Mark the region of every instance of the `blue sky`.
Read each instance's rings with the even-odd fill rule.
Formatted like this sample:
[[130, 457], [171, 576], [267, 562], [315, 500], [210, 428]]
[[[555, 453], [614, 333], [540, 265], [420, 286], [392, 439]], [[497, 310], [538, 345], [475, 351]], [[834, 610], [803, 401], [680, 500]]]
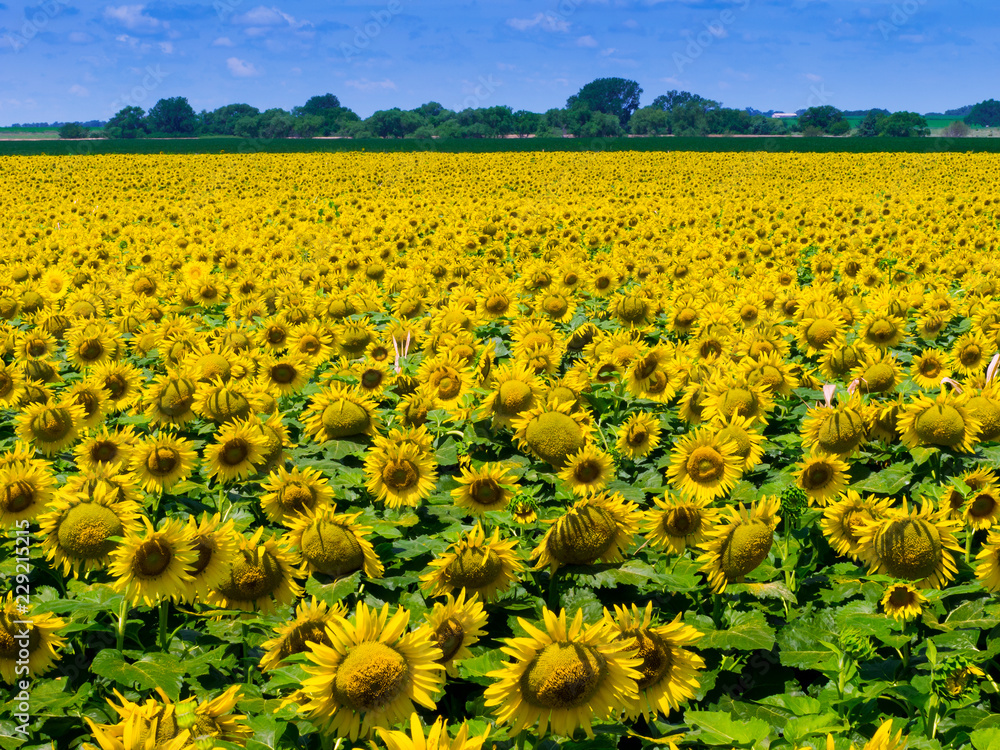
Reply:
[[150, 108], [160, 97], [186, 96], [197, 111], [237, 102], [290, 109], [315, 94], [331, 92], [362, 116], [393, 106], [412, 108], [433, 99], [452, 109], [500, 104], [537, 111], [564, 105], [566, 98], [595, 77], [618, 76], [635, 79], [643, 86], [642, 104], [670, 89], [690, 90], [733, 107], [791, 110], [825, 103], [844, 109], [880, 107], [928, 112], [1000, 97], [996, 62], [1000, 57], [1000, 19], [991, 0], [880, 0], [826, 2], [819, 0], [481, 0], [442, 3], [435, 0], [326, 1], [282, 0], [261, 4], [255, 0], [114, 3], [43, 0], [37, 4], [0, 0], [0, 126], [16, 122], [105, 119], [127, 104]]

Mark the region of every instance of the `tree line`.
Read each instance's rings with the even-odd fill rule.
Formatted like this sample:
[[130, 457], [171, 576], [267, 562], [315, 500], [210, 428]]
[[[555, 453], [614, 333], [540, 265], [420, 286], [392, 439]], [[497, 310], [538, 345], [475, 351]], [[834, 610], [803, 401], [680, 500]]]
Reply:
[[[797, 120], [776, 119], [756, 110], [725, 108], [718, 102], [693, 93], [673, 90], [656, 97], [648, 106], [640, 107], [641, 87], [637, 82], [621, 78], [600, 78], [585, 85], [562, 106], [539, 114], [502, 105], [453, 111], [434, 101], [408, 111], [397, 108], [377, 111], [363, 119], [329, 93], [313, 97], [290, 111], [275, 108], [262, 111], [248, 104], [231, 104], [197, 114], [184, 96], [161, 99], [147, 111], [137, 106], [125, 106], [108, 121], [100, 135], [111, 138], [226, 136], [274, 139], [279, 138], [333, 136], [353, 138], [479, 138], [545, 136], [610, 137], [628, 135], [784, 135], [800, 132], [806, 135], [849, 135], [851, 128], [845, 113], [828, 104], [799, 111]], [[920, 137], [930, 135], [926, 119], [915, 112], [864, 111], [864, 118], [853, 134], [860, 136]], [[972, 125], [1000, 125], [1000, 103], [990, 100], [969, 108], [964, 121]], [[62, 138], [81, 138], [90, 135], [89, 124], [67, 123], [59, 131]]]

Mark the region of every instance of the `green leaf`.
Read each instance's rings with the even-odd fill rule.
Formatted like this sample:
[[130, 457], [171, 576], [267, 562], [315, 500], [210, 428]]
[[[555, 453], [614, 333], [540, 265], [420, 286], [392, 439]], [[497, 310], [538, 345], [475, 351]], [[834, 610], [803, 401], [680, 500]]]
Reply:
[[824, 735], [846, 729], [843, 719], [832, 713], [826, 713], [821, 715], [813, 715], [793, 718], [787, 722], [784, 732], [784, 737], [792, 742], [796, 742], [813, 735]]
[[1000, 729], [996, 728], [976, 729], [970, 733], [970, 739], [975, 750], [1000, 750]]
[[305, 590], [310, 596], [314, 596], [332, 606], [339, 602], [351, 593], [357, 592], [360, 586], [361, 571], [357, 571], [351, 575], [324, 586], [311, 576], [306, 583]]
[[247, 740], [246, 746], [247, 750], [273, 750], [279, 746], [279, 741], [288, 725], [287, 721], [281, 721], [269, 714], [261, 714], [247, 718], [247, 724], [253, 731], [253, 736]]
[[121, 652], [113, 649], [104, 649], [97, 654], [91, 665], [91, 672], [109, 679], [127, 688], [137, 687], [142, 690], [151, 690], [158, 687], [173, 701], [179, 700], [181, 686], [185, 670], [182, 662], [175, 655], [160, 653], [148, 653], [140, 660], [130, 664], [126, 662]]
[[751, 747], [767, 738], [770, 733], [770, 725], [762, 719], [753, 718], [743, 721], [736, 721], [729, 714], [721, 712], [687, 710], [685, 714], [685, 721], [700, 730], [697, 739], [704, 744], [713, 745]]
[[769, 651], [775, 643], [775, 631], [768, 625], [764, 614], [759, 611], [736, 612], [731, 615], [730, 626], [727, 630], [717, 630], [708, 634], [698, 645], [703, 648], [733, 649], [750, 651], [755, 650], [764, 650]]
[[731, 705], [725, 706], [735, 718], [746, 720], [753, 719], [759, 719], [778, 729], [783, 729], [788, 721], [794, 718], [794, 714], [786, 709], [772, 705], [760, 703], [739, 701], [731, 703]]
[[477, 656], [458, 662], [458, 670], [461, 677], [485, 684], [491, 682], [491, 678], [486, 678], [487, 673], [500, 669], [503, 657], [503, 653], [498, 649], [491, 649]]
[[987, 600], [981, 599], [971, 600], [963, 603], [950, 612], [944, 622], [940, 622], [935, 625], [938, 629], [947, 631], [961, 629], [988, 629], [1000, 624], [1000, 617], [995, 606], [987, 607]]
[[901, 463], [891, 465], [887, 468], [851, 485], [851, 489], [861, 493], [873, 493], [885, 495], [893, 495], [899, 492], [912, 481], [913, 463]]

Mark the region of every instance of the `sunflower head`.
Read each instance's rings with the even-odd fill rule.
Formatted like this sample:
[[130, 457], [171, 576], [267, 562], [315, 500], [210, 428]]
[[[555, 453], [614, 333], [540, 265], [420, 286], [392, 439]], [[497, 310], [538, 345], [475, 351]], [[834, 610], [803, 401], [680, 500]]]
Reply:
[[541, 405], [522, 414], [511, 422], [516, 431], [515, 436], [525, 448], [540, 459], [547, 462], [555, 468], [563, 468], [571, 455], [583, 448], [591, 431], [591, 427], [585, 416], [574, 412], [570, 404], [559, 401], [551, 401], [546, 405]]
[[636, 504], [625, 501], [621, 495], [604, 492], [589, 496], [575, 503], [573, 507], [554, 522], [531, 556], [537, 559], [535, 570], [548, 566], [554, 571], [561, 565], [588, 565], [599, 561], [612, 562], [621, 560], [624, 552], [630, 545], [642, 515]]
[[711, 532], [711, 536], [700, 545], [704, 552], [697, 560], [702, 564], [702, 569], [708, 576], [712, 590], [718, 593], [724, 592], [728, 584], [742, 582], [746, 576], [757, 568], [767, 556], [772, 546], [774, 528], [781, 519], [777, 514], [781, 502], [775, 497], [764, 497], [748, 511], [741, 503], [737, 508], [728, 507], [729, 516], [725, 522]]

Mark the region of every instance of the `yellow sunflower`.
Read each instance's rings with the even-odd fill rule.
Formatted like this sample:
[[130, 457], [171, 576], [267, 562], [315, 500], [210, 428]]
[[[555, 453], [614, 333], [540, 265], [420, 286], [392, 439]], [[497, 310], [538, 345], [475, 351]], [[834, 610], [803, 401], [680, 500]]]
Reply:
[[614, 461], [611, 456], [592, 445], [586, 445], [578, 451], [568, 456], [564, 467], [558, 472], [558, 476], [565, 481], [575, 495], [588, 495], [602, 490], [616, 475], [616, 469]]
[[711, 508], [707, 499], [693, 499], [685, 500], [671, 496], [668, 491], [662, 499], [656, 498], [654, 502], [658, 510], [646, 511], [644, 524], [645, 538], [656, 547], [668, 548], [678, 554], [682, 554], [688, 546], [694, 547], [700, 544], [717, 523], [720, 513], [719, 509]]
[[195, 418], [194, 404], [198, 393], [198, 384], [195, 377], [185, 372], [167, 372], [158, 374], [142, 392], [142, 402], [145, 407], [144, 415], [154, 424], [182, 426]]
[[440, 650], [442, 655], [439, 661], [446, 669], [449, 676], [458, 676], [457, 663], [472, 656], [469, 647], [476, 644], [485, 633], [484, 627], [488, 618], [476, 594], [467, 597], [464, 589], [455, 597], [448, 593], [445, 603], [436, 603], [431, 611], [426, 614], [423, 628], [427, 629], [431, 640]]
[[952, 371], [943, 352], [934, 348], [927, 348], [912, 360], [909, 370], [910, 379], [923, 390], [932, 390], [940, 387], [942, 378], [952, 376]]
[[823, 507], [846, 490], [850, 478], [848, 473], [850, 468], [848, 464], [836, 456], [822, 453], [806, 456], [804, 460], [796, 465], [797, 471], [794, 472], [798, 487], [805, 491], [811, 505], [815, 504]]
[[441, 555], [430, 563], [431, 571], [421, 576], [421, 588], [433, 596], [441, 596], [464, 589], [468, 595], [479, 595], [483, 601], [492, 601], [500, 593], [507, 591], [523, 569], [523, 565], [514, 551], [517, 544], [516, 540], [501, 541], [499, 529], [495, 529], [491, 538], [487, 539], [481, 525], [477, 525]]
[[643, 516], [635, 503], [627, 502], [619, 493], [604, 493], [589, 495], [575, 502], [572, 508], [554, 521], [531, 555], [536, 561], [533, 569], [538, 570], [548, 566], [553, 573], [562, 565], [590, 565], [598, 561], [617, 562], [622, 560], [624, 552], [631, 546], [633, 537]]
[[[16, 685], [21, 681], [43, 674], [59, 659], [59, 651], [65, 644], [65, 639], [57, 633], [66, 625], [65, 621], [49, 613], [35, 612], [32, 604], [25, 607], [23, 599], [11, 592], [0, 600], [0, 678], [9, 685]], [[9, 697], [12, 705], [16, 691], [12, 690]], [[23, 672], [26, 660], [27, 672]]]
[[333, 501], [333, 491], [329, 485], [329, 481], [316, 469], [309, 467], [302, 469], [294, 467], [290, 470], [280, 467], [270, 473], [260, 487], [265, 493], [260, 497], [261, 506], [270, 521], [285, 524], [299, 514], [328, 505]]
[[505, 509], [519, 487], [517, 481], [508, 475], [508, 469], [499, 463], [487, 463], [478, 468], [464, 467], [456, 480], [461, 485], [450, 493], [456, 505], [480, 517], [489, 511]]
[[163, 494], [191, 475], [197, 463], [197, 456], [192, 442], [161, 431], [156, 437], [150, 437], [135, 444], [130, 455], [131, 470], [137, 480], [146, 491], [155, 494]]
[[494, 427], [510, 427], [512, 420], [524, 412], [536, 406], [543, 387], [541, 380], [526, 365], [515, 363], [508, 363], [495, 368], [489, 394], [485, 397], [479, 410], [480, 418], [490, 418]]
[[660, 441], [661, 427], [659, 422], [653, 414], [648, 412], [632, 412], [618, 430], [616, 442], [616, 448], [623, 455], [633, 460], [640, 458], [648, 454], [658, 446]]
[[410, 717], [410, 734], [397, 730], [387, 730], [380, 727], [376, 729], [380, 740], [387, 750], [481, 750], [489, 735], [488, 727], [481, 736], [469, 736], [469, 726], [465, 721], [461, 724], [454, 739], [449, 738], [447, 721], [440, 716], [426, 733], [418, 715], [415, 711]]
[[437, 464], [430, 453], [425, 453], [410, 442], [373, 449], [366, 455], [364, 470], [368, 478], [367, 487], [377, 500], [384, 501], [389, 508], [398, 508], [405, 505], [415, 507], [433, 492], [437, 479]]
[[868, 439], [867, 431], [866, 410], [859, 397], [855, 396], [845, 402], [840, 402], [837, 406], [821, 405], [808, 410], [801, 426], [804, 449], [846, 457], [857, 451]]
[[46, 463], [38, 461], [14, 461], [0, 466], [0, 527], [10, 528], [16, 525], [22, 528], [24, 523], [32, 521], [45, 511], [47, 505], [54, 499], [55, 476]]
[[397, 725], [414, 711], [414, 701], [431, 710], [435, 709], [434, 694], [442, 687], [444, 667], [438, 663], [441, 653], [423, 628], [406, 634], [409, 612], [399, 607], [390, 619], [388, 604], [379, 611], [359, 602], [353, 620], [339, 619], [328, 624], [329, 644], [310, 642], [306, 672], [311, 676], [302, 682], [302, 691], [307, 701], [303, 707], [308, 717], [325, 732], [353, 740], [369, 736], [374, 728]]
[[906, 405], [898, 417], [897, 425], [902, 441], [907, 447], [936, 446], [964, 452], [972, 452], [977, 442], [982, 425], [968, 407], [969, 398], [967, 394], [959, 395], [944, 390], [933, 400], [922, 394], [916, 394], [911, 402]]
[[158, 531], [147, 518], [143, 517], [144, 531], [128, 533], [119, 547], [113, 551], [109, 571], [116, 579], [113, 588], [124, 595], [134, 606], [143, 601], [147, 606], [154, 606], [162, 600], [180, 601], [193, 599], [193, 578], [188, 571], [199, 556], [192, 548], [192, 538], [190, 529], [177, 519], [167, 520]]
[[319, 443], [362, 435], [370, 435], [377, 432], [380, 423], [375, 402], [354, 388], [341, 384], [334, 384], [315, 395], [309, 405], [300, 418], [308, 433]]
[[77, 439], [85, 415], [84, 406], [64, 402], [60, 404], [37, 403], [24, 406], [16, 419], [16, 435], [25, 442], [31, 443], [42, 453], [47, 456], [53, 456], [74, 443]]
[[524, 450], [528, 450], [539, 459], [547, 462], [554, 468], [559, 469], [565, 465], [569, 456], [583, 448], [592, 430], [592, 426], [586, 414], [574, 411], [572, 404], [562, 401], [550, 400], [548, 404], [535, 407], [522, 413], [512, 421], [511, 425], [515, 430], [515, 436]]
[[222, 483], [229, 483], [246, 479], [257, 472], [259, 467], [263, 462], [264, 441], [260, 431], [248, 422], [238, 419], [224, 424], [216, 434], [216, 441], [206, 446], [203, 452], [203, 467], [207, 478], [213, 478]]
[[906, 583], [895, 583], [889, 585], [881, 600], [882, 606], [886, 614], [898, 620], [903, 621], [914, 619], [920, 616], [927, 599], [919, 593], [917, 589]]
[[977, 578], [986, 589], [991, 592], [1000, 591], [1000, 530], [993, 530], [989, 534], [983, 547], [976, 557], [978, 563], [975, 570]]
[[678, 489], [685, 497], [710, 500], [723, 495], [730, 491], [741, 475], [742, 460], [732, 442], [721, 440], [715, 427], [702, 427], [675, 439], [667, 474], [670, 484]]
[[187, 519], [187, 526], [190, 533], [190, 548], [197, 556], [186, 572], [192, 577], [191, 586], [195, 592], [198, 600], [205, 600], [211, 591], [223, 585], [230, 577], [233, 560], [239, 549], [240, 540], [232, 520], [222, 521], [220, 514], [211, 516], [206, 513], [198, 521], [192, 516]]
[[860, 530], [866, 523], [883, 518], [891, 503], [889, 499], [878, 499], [870, 495], [863, 498], [855, 490], [849, 490], [839, 501], [825, 507], [820, 526], [831, 547], [840, 555], [863, 561], [864, 548], [861, 542]]
[[324, 504], [312, 509], [307, 508], [288, 522], [288, 538], [293, 547], [299, 551], [309, 572], [341, 577], [363, 569], [365, 575], [371, 578], [381, 578], [384, 569], [372, 545], [365, 537], [371, 533], [371, 527], [358, 524], [357, 520], [362, 513], [336, 514], [336, 505]]
[[777, 513], [781, 505], [777, 497], [770, 496], [761, 497], [748, 511], [741, 502], [737, 508], [727, 507], [728, 515], [725, 521], [711, 531], [709, 536], [699, 547], [704, 551], [697, 560], [708, 577], [712, 592], [723, 593], [729, 584], [742, 582], [746, 576], [758, 567], [767, 556], [773, 543], [773, 531], [780, 519]]
[[592, 723], [629, 709], [638, 701], [637, 681], [642, 679], [635, 639], [615, 639], [616, 634], [604, 619], [590, 626], [583, 625], [583, 611], [579, 610], [568, 625], [565, 610], [557, 614], [544, 610], [544, 631], [523, 619], [517, 619], [527, 636], [506, 639], [502, 651], [513, 659], [487, 675], [498, 680], [486, 689], [486, 707], [494, 707], [498, 722], [511, 725], [509, 733], [514, 736], [527, 729], [540, 738], [551, 730], [554, 734], [570, 736], [581, 726], [589, 738], [594, 738]]
[[739, 468], [744, 472], [750, 471], [758, 465], [764, 453], [764, 443], [765, 439], [761, 431], [761, 426], [755, 427], [751, 420], [738, 414], [734, 414], [727, 419], [720, 420], [716, 423], [717, 437], [720, 442], [728, 442], [735, 451], [738, 458], [743, 460]]
[[123, 428], [110, 429], [105, 424], [99, 432], [88, 437], [75, 446], [74, 453], [78, 466], [86, 470], [100, 465], [107, 466], [121, 465], [128, 467], [131, 461], [131, 456], [134, 446], [139, 439], [131, 425]]
[[668, 716], [672, 710], [677, 710], [683, 702], [693, 699], [700, 685], [697, 672], [705, 667], [703, 659], [685, 648], [701, 639], [702, 633], [681, 621], [680, 613], [668, 624], [654, 625], [653, 606], [651, 601], [642, 611], [633, 603], [630, 609], [614, 605], [614, 615], [605, 608], [604, 616], [607, 623], [617, 635], [615, 640], [626, 641], [633, 639], [638, 648], [636, 656], [643, 662], [635, 668], [642, 674], [637, 682], [638, 692], [638, 706], [629, 706], [626, 712], [632, 719], [642, 714], [649, 721], [660, 714]]
[[905, 501], [902, 508], [888, 509], [881, 518], [863, 523], [857, 531], [862, 550], [862, 556], [869, 565], [870, 572], [890, 575], [901, 580], [915, 582], [917, 588], [941, 588], [956, 576], [957, 568], [953, 551], [962, 551], [952, 534], [959, 522], [945, 520], [946, 510], [935, 512], [926, 501], [919, 511], [915, 507], [911, 510]]
[[301, 575], [296, 556], [287, 548], [287, 538], [272, 537], [262, 542], [264, 528], [260, 526], [251, 538], [239, 537], [239, 546], [228, 567], [227, 575], [217, 587], [209, 592], [207, 602], [212, 606], [228, 609], [238, 609], [250, 612], [257, 610], [269, 614], [275, 612], [275, 603], [288, 606], [303, 593], [295, 578]]
[[308, 642], [317, 643], [329, 646], [332, 643], [326, 626], [347, 615], [347, 608], [342, 604], [338, 603], [331, 608], [326, 602], [318, 601], [314, 595], [309, 602], [304, 599], [296, 606], [294, 619], [277, 626], [274, 637], [263, 643], [260, 648], [266, 652], [260, 662], [260, 668], [265, 671], [277, 668], [287, 657], [308, 651]]

